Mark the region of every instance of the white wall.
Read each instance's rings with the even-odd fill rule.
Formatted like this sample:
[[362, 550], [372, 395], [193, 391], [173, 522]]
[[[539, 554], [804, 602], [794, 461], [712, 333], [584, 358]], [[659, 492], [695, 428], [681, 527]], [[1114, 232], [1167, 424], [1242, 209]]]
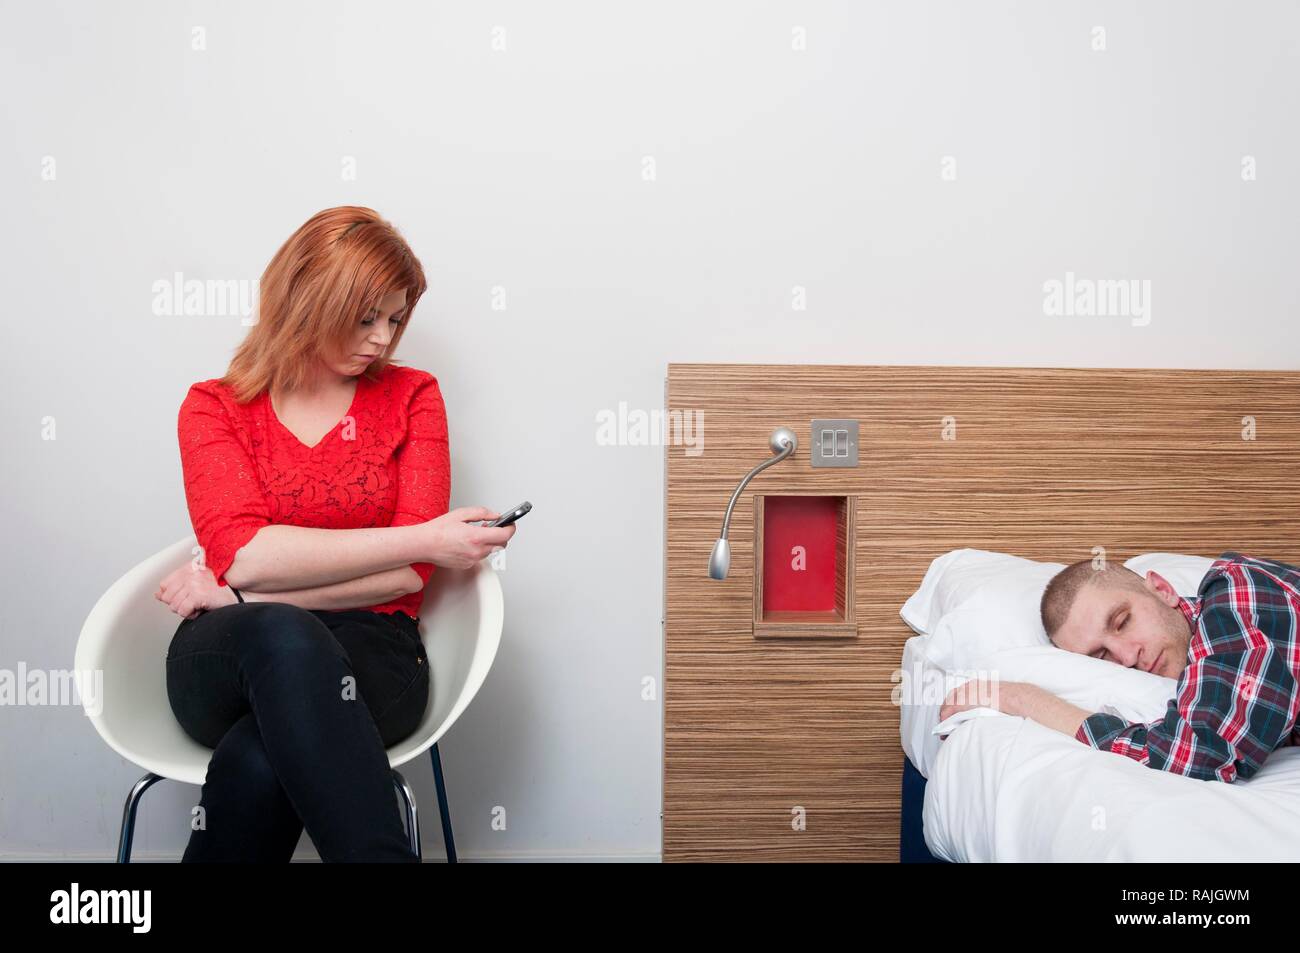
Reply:
[[[79, 626], [99, 594], [130, 566], [188, 531], [175, 434], [177, 408], [191, 382], [220, 375], [244, 330], [237, 316], [155, 316], [151, 286], [159, 278], [256, 279], [282, 240], [315, 211], [341, 203], [374, 206], [404, 230], [432, 280], [399, 356], [438, 375], [450, 414], [454, 505], [535, 502], [507, 554], [504, 649], [482, 694], [443, 745], [460, 849], [467, 857], [656, 857], [660, 844], [661, 700], [642, 700], [642, 679], [661, 675], [662, 448], [597, 446], [595, 417], [602, 409], [659, 407], [668, 361], [1297, 368], [1296, 224], [1299, 219], [1300, 14], [1293, 3], [749, 3], [26, 3], [2, 2], [0, 164], [6, 391], [0, 668], [69, 668]], [[77, 709], [0, 707], [0, 851], [10, 855], [112, 855], [122, 799], [140, 772], [109, 751]], [[1150, 281], [1150, 319], [1045, 316], [1043, 284], [1066, 276]], [[146, 795], [136, 847], [142, 856], [178, 858], [198, 789], [170, 783]], [[437, 843], [428, 765], [410, 773], [426, 807], [426, 842]], [[507, 831], [489, 828], [496, 805], [508, 810]], [[357, 179], [341, 179], [343, 156], [355, 156]], [[41, 439], [44, 417], [56, 418], [58, 440]], [[1257, 179], [1242, 179], [1243, 156], [1255, 156]], [[42, 180], [43, 156], [54, 156], [57, 178]], [[191, 49], [194, 27], [206, 30], [206, 50]], [[493, 310], [493, 287], [505, 288], [506, 310]], [[944, 156], [955, 157], [956, 180], [943, 179]], [[805, 288], [807, 310], [792, 309], [795, 287]]]

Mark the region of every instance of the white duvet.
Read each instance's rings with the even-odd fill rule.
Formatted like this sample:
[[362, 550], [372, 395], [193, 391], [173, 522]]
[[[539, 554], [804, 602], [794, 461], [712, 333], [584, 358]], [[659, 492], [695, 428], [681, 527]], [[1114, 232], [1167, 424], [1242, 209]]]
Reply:
[[924, 838], [931, 852], [942, 859], [969, 862], [1052, 861], [1201, 862], [1300, 862], [1300, 747], [1281, 748], [1271, 754], [1262, 770], [1248, 781], [1222, 782], [1197, 780], [1158, 771], [1116, 754], [1094, 750], [1061, 733], [1021, 717], [999, 716], [972, 720], [957, 726], [943, 741], [931, 763], [923, 810]]

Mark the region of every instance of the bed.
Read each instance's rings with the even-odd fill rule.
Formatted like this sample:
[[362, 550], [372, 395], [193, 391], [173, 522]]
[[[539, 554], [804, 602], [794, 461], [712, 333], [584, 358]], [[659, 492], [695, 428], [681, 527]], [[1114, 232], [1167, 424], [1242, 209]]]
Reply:
[[[1046, 644], [1035, 614], [1038, 593], [1060, 566], [974, 550], [959, 550], [934, 560], [917, 592], [904, 605], [902, 616], [917, 634], [904, 645], [904, 668], [916, 681], [937, 687], [927, 696], [911, 691], [900, 708], [900, 735], [905, 754], [899, 858], [906, 862], [1099, 862], [1293, 862], [1300, 859], [1300, 747], [1278, 748], [1254, 777], [1229, 784], [1187, 778], [1157, 770], [1116, 754], [1097, 750], [1031, 720], [985, 710], [949, 721], [950, 730], [940, 741], [939, 702], [964, 669], [1015, 669], [1005, 678], [1038, 682], [1089, 711], [1109, 708], [1133, 722], [1158, 720], [1177, 687], [1174, 680], [1071, 654]], [[1140, 574], [1153, 568], [1190, 598], [1211, 562], [1208, 558], [1160, 553], [1137, 556], [1126, 563]]]
[[1249, 780], [1225, 784], [1185, 778], [1152, 769], [1123, 757], [1093, 750], [1060, 733], [1023, 718], [984, 718], [959, 727], [942, 745], [924, 793], [922, 822], [927, 850], [944, 860], [976, 862], [1060, 861], [1083, 862], [1294, 862], [1300, 859], [1300, 827], [1296, 823], [1300, 800], [1300, 747], [1275, 750], [1259, 773]]

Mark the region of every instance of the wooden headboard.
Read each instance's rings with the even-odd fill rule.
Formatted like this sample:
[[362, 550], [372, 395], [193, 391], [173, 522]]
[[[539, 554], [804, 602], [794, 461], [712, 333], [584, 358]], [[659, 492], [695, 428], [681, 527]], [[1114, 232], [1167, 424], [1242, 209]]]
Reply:
[[[1142, 552], [1167, 551], [1214, 556], [1229, 548], [1300, 564], [1300, 371], [1063, 369], [974, 367], [804, 366], [669, 364], [666, 410], [703, 415], [703, 447], [666, 445], [664, 860], [898, 860], [900, 767], [899, 712], [890, 701], [904, 641], [912, 634], [897, 613], [933, 558], [954, 548], [973, 547], [1063, 563], [1090, 557], [1098, 546], [1114, 561]], [[757, 639], [752, 632], [754, 494], [843, 494], [854, 498], [856, 638], [815, 640]], [[730, 494], [749, 468], [770, 457], [769, 434], [783, 424], [797, 432], [799, 451], [758, 475], [737, 501], [730, 530], [732, 561], [727, 580], [708, 579], [707, 564]], [[810, 420], [824, 417], [860, 420], [860, 465], [852, 470], [810, 467]]]

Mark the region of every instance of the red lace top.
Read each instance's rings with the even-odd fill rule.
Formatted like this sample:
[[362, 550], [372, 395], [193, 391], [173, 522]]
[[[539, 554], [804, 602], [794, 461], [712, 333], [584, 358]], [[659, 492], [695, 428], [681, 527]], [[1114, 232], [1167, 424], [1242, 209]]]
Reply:
[[[409, 525], [429, 520], [449, 512], [450, 464], [445, 409], [436, 378], [423, 370], [389, 364], [374, 381], [360, 375], [349, 412], [312, 448], [302, 443], [275, 417], [267, 390], [241, 406], [218, 378], [192, 384], [178, 415], [178, 439], [189, 515], [205, 561], [219, 585], [227, 585], [225, 575], [237, 553], [264, 525], [279, 524], [338, 529]], [[419, 591], [381, 605], [352, 607], [378, 612], [402, 611], [417, 618], [423, 594]], [[412, 567], [426, 584], [434, 568], [433, 563], [412, 563]]]

